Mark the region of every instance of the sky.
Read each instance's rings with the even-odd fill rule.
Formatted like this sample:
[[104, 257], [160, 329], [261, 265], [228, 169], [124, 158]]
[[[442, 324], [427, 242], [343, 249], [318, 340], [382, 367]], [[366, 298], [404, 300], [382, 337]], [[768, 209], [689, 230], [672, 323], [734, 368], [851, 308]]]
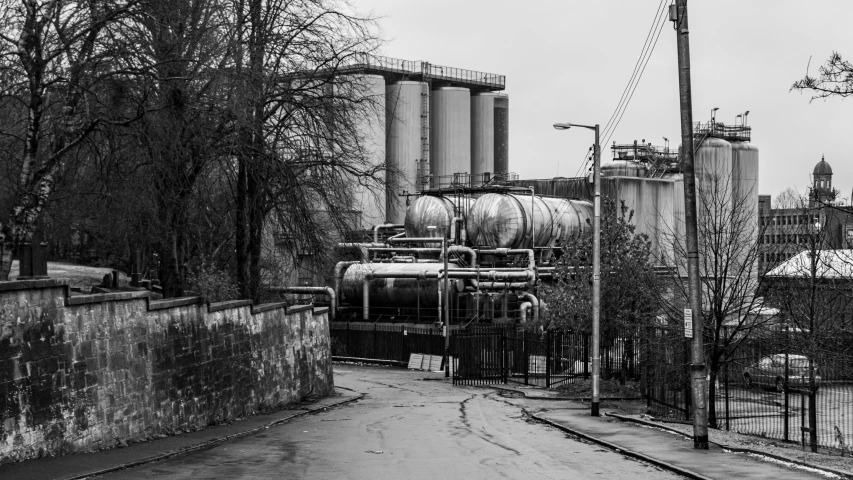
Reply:
[[[505, 75], [510, 104], [510, 169], [526, 179], [576, 175], [594, 138], [590, 130], [554, 131], [553, 122], [607, 125], [631, 76], [661, 0], [540, 0], [523, 2], [496, 0], [353, 0], [358, 11], [376, 14], [386, 42], [381, 53], [388, 56]], [[759, 149], [759, 193], [775, 196], [789, 186], [805, 194], [810, 173], [823, 154], [834, 170], [833, 185], [849, 203], [853, 186], [853, 99], [811, 100], [811, 94], [789, 90], [808, 71], [814, 75], [834, 50], [853, 60], [853, 38], [848, 21], [853, 17], [853, 0], [695, 0], [688, 3], [694, 122], [709, 122], [712, 108], [718, 107], [716, 120], [734, 124], [736, 115], [749, 110], [748, 125], [752, 127], [752, 141]], [[663, 146], [665, 136], [673, 149], [679, 145], [680, 133], [676, 36], [671, 23], [667, 21], [633, 96], [609, 143], [630, 143], [637, 139]], [[602, 146], [602, 162], [611, 158], [609, 145]]]

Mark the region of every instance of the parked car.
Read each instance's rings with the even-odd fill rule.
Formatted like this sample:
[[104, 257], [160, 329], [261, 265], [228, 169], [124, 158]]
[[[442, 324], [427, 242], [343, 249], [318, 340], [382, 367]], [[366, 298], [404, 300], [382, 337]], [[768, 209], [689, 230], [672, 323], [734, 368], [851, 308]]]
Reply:
[[[745, 368], [743, 375], [744, 381], [748, 387], [774, 388], [778, 391], [782, 391], [788, 388], [806, 388], [809, 384], [809, 359], [802, 355], [788, 354], [788, 373], [787, 382], [785, 378], [785, 354], [774, 354], [762, 358], [756, 363]], [[819, 385], [821, 378], [818, 374], [818, 368], [815, 363], [815, 383]]]

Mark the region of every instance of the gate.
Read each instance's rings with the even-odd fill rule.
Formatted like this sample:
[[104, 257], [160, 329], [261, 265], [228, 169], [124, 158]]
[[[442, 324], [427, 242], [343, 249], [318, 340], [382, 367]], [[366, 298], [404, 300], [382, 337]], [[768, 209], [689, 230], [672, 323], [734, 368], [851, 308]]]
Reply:
[[483, 385], [516, 383], [551, 388], [583, 378], [589, 378], [590, 369], [589, 354], [589, 335], [563, 331], [546, 331], [541, 334], [507, 328], [492, 328], [455, 333], [452, 339], [452, 350], [454, 354], [453, 383], [457, 385]]

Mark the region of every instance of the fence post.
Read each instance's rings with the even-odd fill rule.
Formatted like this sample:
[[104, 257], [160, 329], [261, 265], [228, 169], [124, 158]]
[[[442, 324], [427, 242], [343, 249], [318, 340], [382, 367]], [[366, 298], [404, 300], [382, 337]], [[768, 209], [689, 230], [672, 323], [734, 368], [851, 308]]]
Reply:
[[730, 361], [727, 361], [725, 365], [725, 369], [724, 373], [725, 377], [725, 404], [726, 426], [726, 430], [729, 431], [730, 429], [730, 396], [729, 381], [730, 365]]
[[351, 347], [351, 340], [350, 323], [348, 320], [346, 324], [347, 326], [345, 335], [346, 339], [346, 342], [347, 356], [354, 356]]
[[372, 345], [373, 354], [371, 358], [377, 359], [379, 358], [378, 353], [377, 329], [377, 325], [375, 322], [373, 325], [373, 347]]
[[545, 371], [546, 381], [546, 388], [550, 388], [551, 370], [551, 358], [552, 354], [551, 337], [551, 331], [546, 329], [546, 353], [545, 357], [546, 365]]
[[785, 377], [786, 381], [783, 389], [784, 399], [784, 407], [783, 430], [784, 435], [783, 437], [785, 441], [789, 440], [789, 391], [787, 387], [787, 379], [790, 379], [789, 372], [789, 362], [788, 349], [786, 349], [785, 358]]
[[583, 359], [584, 369], [584, 379], [589, 379], [589, 334], [583, 334], [583, 341], [584, 355]]
[[522, 350], [522, 355], [524, 355], [524, 385], [530, 385], [530, 355], [527, 349], [527, 330], [524, 330], [521, 334], [521, 340], [523, 343]]
[[501, 375], [502, 383], [507, 384], [507, 367], [508, 369], [507, 360], [507, 347], [506, 328], [501, 333]]

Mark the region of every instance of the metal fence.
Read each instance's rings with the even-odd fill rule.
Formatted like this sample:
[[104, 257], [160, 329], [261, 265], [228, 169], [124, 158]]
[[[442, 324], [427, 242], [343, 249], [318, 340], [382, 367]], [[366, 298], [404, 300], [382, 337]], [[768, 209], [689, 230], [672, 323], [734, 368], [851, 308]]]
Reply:
[[411, 354], [444, 355], [445, 349], [443, 331], [441, 327], [398, 324], [356, 323], [332, 322], [330, 332], [332, 347], [332, 354], [338, 356], [371, 359], [390, 360], [402, 362], [407, 362]]
[[[843, 336], [818, 342], [801, 333], [778, 331], [752, 332], [745, 339], [725, 331], [722, 336], [731, 340], [729, 349], [724, 352], [716, 366], [709, 361], [709, 422], [712, 427], [784, 441], [799, 443], [812, 449], [824, 448], [845, 453], [850, 452], [853, 439], [853, 361], [851, 341]], [[644, 367], [646, 371], [646, 397], [652, 414], [659, 417], [690, 420], [691, 400], [689, 378], [689, 344], [676, 334], [657, 329], [649, 338]]]

